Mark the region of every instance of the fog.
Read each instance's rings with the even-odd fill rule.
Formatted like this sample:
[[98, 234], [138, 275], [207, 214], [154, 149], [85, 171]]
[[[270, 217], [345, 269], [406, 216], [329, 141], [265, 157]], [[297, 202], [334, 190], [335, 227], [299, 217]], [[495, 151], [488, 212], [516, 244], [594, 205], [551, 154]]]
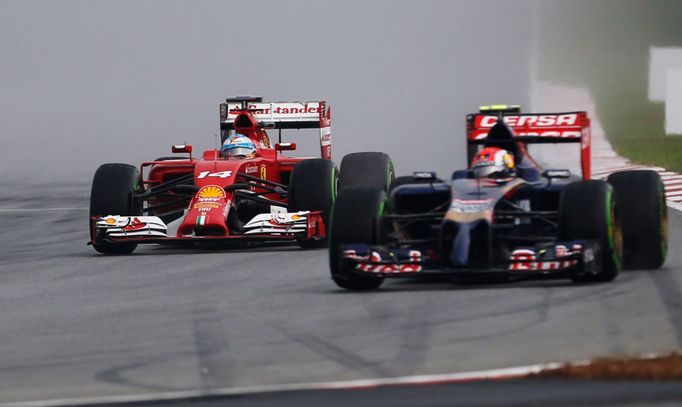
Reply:
[[267, 100], [327, 100], [332, 108], [333, 157], [338, 164], [344, 154], [355, 151], [384, 151], [392, 155], [399, 174], [428, 168], [446, 174], [464, 165], [464, 116], [482, 104], [506, 102], [526, 104], [530, 65], [532, 2], [528, 1], [93, 1], [6, 1], [0, 2], [0, 142], [0, 167], [3, 182], [88, 182], [97, 166], [105, 162], [137, 163], [170, 153], [170, 144], [186, 141], [201, 150], [212, 147], [218, 127], [217, 105], [227, 96], [239, 94], [260, 94]]

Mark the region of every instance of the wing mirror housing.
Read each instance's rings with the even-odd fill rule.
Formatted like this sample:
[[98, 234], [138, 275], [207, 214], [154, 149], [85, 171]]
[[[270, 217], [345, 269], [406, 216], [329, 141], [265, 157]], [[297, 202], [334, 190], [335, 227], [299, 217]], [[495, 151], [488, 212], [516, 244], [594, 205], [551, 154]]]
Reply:
[[191, 154], [193, 150], [191, 145], [185, 144], [181, 145], [173, 145], [172, 148], [172, 152], [175, 153], [188, 153], [191, 159]]
[[291, 151], [296, 150], [297, 146], [296, 143], [279, 143], [275, 144], [275, 150], [278, 151]]

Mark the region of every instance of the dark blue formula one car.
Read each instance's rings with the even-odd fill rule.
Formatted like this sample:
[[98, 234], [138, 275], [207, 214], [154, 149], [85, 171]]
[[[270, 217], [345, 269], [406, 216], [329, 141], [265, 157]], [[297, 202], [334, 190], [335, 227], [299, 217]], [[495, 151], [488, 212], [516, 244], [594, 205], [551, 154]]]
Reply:
[[[479, 113], [467, 115], [468, 168], [454, 172], [450, 180], [443, 181], [428, 171], [396, 179], [389, 192], [365, 187], [350, 187], [339, 194], [333, 211], [329, 253], [332, 280], [339, 286], [348, 289], [376, 289], [386, 278], [437, 275], [488, 277], [507, 276], [520, 279], [567, 278], [577, 282], [604, 282], [614, 280], [623, 267], [653, 269], [661, 267], [665, 260], [667, 245], [667, 208], [660, 176], [655, 171], [625, 171], [613, 174], [606, 180], [590, 180], [590, 123], [586, 112], [539, 114], [522, 114], [518, 107], [483, 108]], [[537, 143], [580, 143], [581, 177], [563, 169], [543, 169], [528, 153], [528, 145]]]

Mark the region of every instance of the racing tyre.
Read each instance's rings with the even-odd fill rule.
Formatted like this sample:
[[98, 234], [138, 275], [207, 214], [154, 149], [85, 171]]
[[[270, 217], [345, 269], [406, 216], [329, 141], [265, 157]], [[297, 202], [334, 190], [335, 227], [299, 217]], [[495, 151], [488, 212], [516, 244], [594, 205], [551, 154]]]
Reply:
[[619, 209], [613, 189], [607, 182], [597, 180], [571, 182], [563, 191], [560, 204], [559, 235], [560, 240], [591, 240], [597, 242], [593, 247], [595, 267], [594, 272], [574, 275], [572, 279], [577, 282], [605, 282], [614, 280], [620, 272], [622, 260], [622, 234]]
[[606, 181], [613, 187], [618, 201], [622, 224], [623, 236], [623, 252], [624, 268], [633, 269], [659, 269], [665, 261], [667, 252], [668, 233], [667, 207], [664, 187], [660, 176], [657, 172], [649, 170], [635, 170], [618, 172], [610, 175]]
[[385, 191], [388, 191], [395, 177], [395, 175], [392, 161], [387, 154], [380, 152], [360, 152], [346, 155], [341, 161], [338, 189], [340, 191], [350, 186], [363, 186]]
[[[90, 217], [94, 216], [119, 215], [125, 216], [140, 215], [141, 211], [140, 203], [133, 200], [133, 193], [138, 186], [140, 174], [136, 167], [128, 164], [108, 163], [100, 166], [95, 172], [92, 184], [90, 199]], [[127, 254], [133, 252], [137, 246], [137, 243], [121, 243], [113, 245], [102, 242], [92, 244], [97, 252], [107, 254]]]
[[357, 243], [375, 244], [377, 240], [377, 218], [383, 214], [385, 194], [383, 190], [371, 188], [354, 186], [341, 190], [334, 208], [330, 233], [329, 253], [331, 274], [333, 280], [339, 287], [352, 290], [369, 290], [378, 288], [383, 283], [383, 278], [353, 274], [344, 263], [340, 252], [342, 244]]
[[[288, 211], [292, 212], [301, 211], [322, 211], [322, 217], [328, 234], [330, 225], [329, 221], [336, 196], [337, 173], [333, 163], [325, 159], [310, 159], [297, 163], [291, 174], [288, 199]], [[298, 239], [299, 245], [304, 248], [318, 248], [326, 246], [326, 239], [315, 240], [311, 239]]]

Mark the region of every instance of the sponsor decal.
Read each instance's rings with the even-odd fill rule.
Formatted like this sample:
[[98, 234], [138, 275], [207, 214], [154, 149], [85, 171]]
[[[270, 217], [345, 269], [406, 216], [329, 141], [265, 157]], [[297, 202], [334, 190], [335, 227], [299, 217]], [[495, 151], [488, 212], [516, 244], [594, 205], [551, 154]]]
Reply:
[[305, 217], [298, 214], [280, 213], [271, 213], [271, 219], [267, 222], [274, 226], [278, 226], [283, 225], [287, 228], [293, 222], [301, 220], [305, 220]]
[[508, 269], [516, 271], [522, 270], [533, 271], [546, 271], [563, 269], [574, 266], [579, 262], [576, 259], [566, 260], [561, 259], [578, 254], [583, 247], [580, 245], [573, 245], [572, 249], [568, 249], [565, 245], [557, 245], [552, 248], [547, 249], [543, 249], [536, 251], [532, 249], [517, 249], [513, 251], [510, 257], [510, 263]]
[[[503, 121], [511, 127], [545, 127], [568, 126], [580, 126], [578, 114], [560, 114], [558, 115], [514, 115], [504, 116]], [[491, 128], [497, 121], [497, 116], [485, 116], [477, 116], [475, 123], [476, 127]]]
[[[416, 273], [422, 271], [422, 256], [421, 251], [415, 250], [407, 250], [407, 253], [398, 253], [398, 257], [412, 263], [394, 264], [380, 264], [383, 260], [382, 255], [376, 251], [372, 251], [366, 255], [358, 254], [356, 250], [351, 249], [343, 251], [343, 257], [347, 259], [357, 261], [355, 268], [360, 271], [372, 273]], [[389, 255], [389, 258], [395, 260], [395, 255]]]
[[[293, 118], [304, 116], [307, 118], [313, 118], [310, 116], [318, 116], [323, 109], [319, 102], [297, 103], [281, 102], [283, 103], [251, 103], [246, 106], [251, 113], [257, 116], [268, 115], [275, 119], [285, 116], [289, 116]], [[228, 120], [233, 118], [242, 111], [240, 103], [229, 103], [227, 109], [229, 113], [225, 119]]]
[[256, 165], [252, 166], [247, 166], [245, 170], [245, 173], [248, 174], [256, 173], [258, 170], [258, 166]]
[[137, 230], [143, 228], [147, 226], [147, 223], [141, 221], [137, 218], [133, 218], [129, 225], [122, 227], [123, 231], [130, 231]]
[[413, 175], [413, 179], [418, 180], [432, 180], [436, 178], [436, 173], [434, 172], [428, 172], [423, 171], [419, 172], [414, 172]]
[[[504, 116], [503, 121], [511, 127], [512, 127], [518, 136], [561, 138], [581, 138], [584, 123], [582, 114], [572, 113], [567, 114], [525, 115], [514, 115]], [[477, 115], [474, 120], [474, 125], [475, 129], [468, 135], [472, 139], [482, 139], [486, 138], [488, 131], [498, 120], [497, 116], [483, 115]]]
[[330, 127], [323, 127], [325, 128], [321, 128], [321, 134], [320, 138], [321, 142], [321, 146], [330, 146], [331, 144], [331, 131]]
[[210, 186], [205, 186], [200, 189], [197, 195], [198, 198], [225, 198], [226, 194], [222, 187], [214, 185], [208, 185]]
[[[554, 130], [540, 131], [533, 130], [525, 131], [514, 128], [515, 132], [517, 136], [530, 137], [539, 137], [562, 138], [581, 138], [581, 132], [572, 130], [564, 130], [558, 131]], [[478, 140], [486, 138], [488, 134], [488, 130], [477, 130], [470, 133], [470, 138]]]
[[495, 203], [495, 199], [473, 200], [453, 199], [450, 208], [454, 212], [470, 214], [474, 213], [478, 213], [492, 210]]
[[260, 170], [260, 178], [263, 179], [267, 179], [267, 168], [265, 165], [261, 165]]
[[223, 171], [211, 173], [210, 171], [202, 171], [197, 177], [197, 179], [202, 179], [208, 177], [217, 177], [223, 179], [230, 177], [232, 175], [232, 171]]
[[569, 178], [571, 174], [569, 170], [558, 169], [549, 169], [551, 170], [546, 170], [545, 173], [548, 178]]
[[204, 202], [200, 202], [193, 205], [193, 209], [207, 210], [220, 208], [221, 205], [217, 203]]
[[116, 225], [117, 223], [117, 222], [116, 218], [110, 217], [105, 219], [104, 220], [107, 225]]

